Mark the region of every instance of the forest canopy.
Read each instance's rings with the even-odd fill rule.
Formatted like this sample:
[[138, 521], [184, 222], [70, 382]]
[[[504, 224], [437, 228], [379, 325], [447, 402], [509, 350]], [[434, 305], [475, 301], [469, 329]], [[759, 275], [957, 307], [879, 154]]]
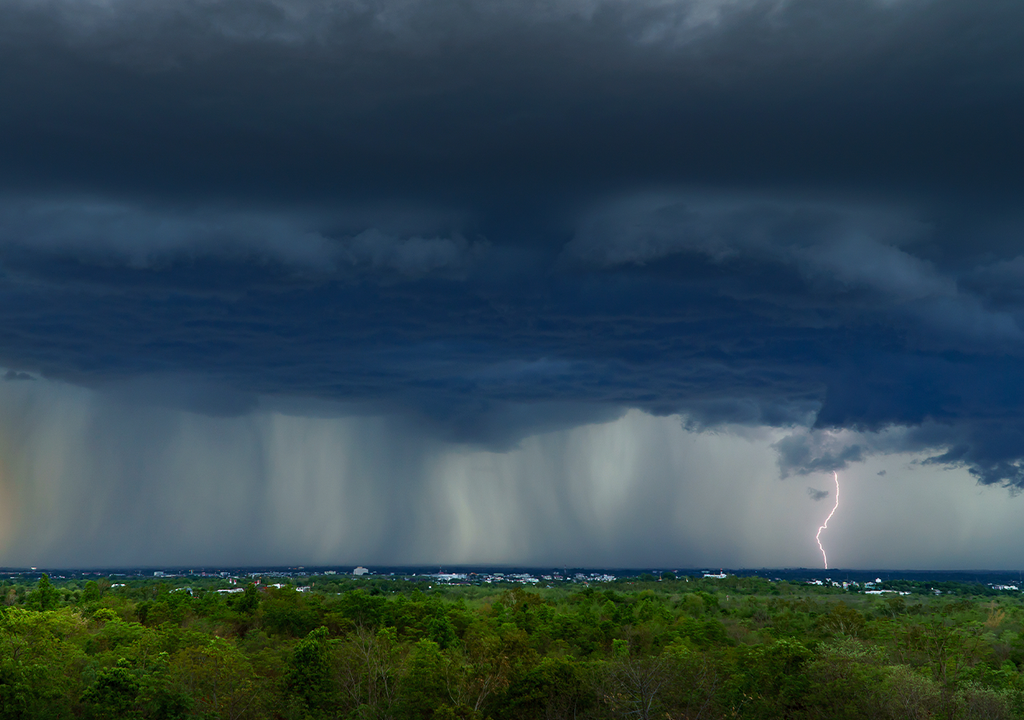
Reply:
[[298, 577], [274, 584], [204, 578], [26, 580], [17, 578], [0, 583], [0, 718], [227, 718], [448, 720], [595, 718], [1024, 718], [1024, 606], [1021, 593], [965, 584], [893, 581], [901, 590], [880, 595], [759, 578], [692, 579], [667, 573], [599, 583], [529, 587], [513, 584], [450, 586], [391, 579]]

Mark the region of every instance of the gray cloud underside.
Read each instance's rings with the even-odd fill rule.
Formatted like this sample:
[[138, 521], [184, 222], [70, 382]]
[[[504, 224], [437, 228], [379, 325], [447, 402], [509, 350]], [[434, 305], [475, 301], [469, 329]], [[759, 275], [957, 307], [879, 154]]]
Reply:
[[[883, 449], [933, 450], [935, 462], [967, 466], [982, 482], [1024, 485], [1024, 385], [1021, 381], [1021, 229], [1024, 8], [1019, 2], [834, 2], [795, 2], [566, 3], [129, 3], [11, 2], [0, 13], [0, 261], [0, 364], [214, 415], [246, 413], [259, 403], [323, 403], [406, 413], [441, 437], [505, 448], [531, 432], [613, 417], [628, 407], [684, 415], [695, 429], [734, 424], [853, 429], [867, 434], [842, 448], [822, 445], [820, 433], [800, 431], [778, 446], [783, 473], [831, 469]], [[893, 426], [908, 428], [883, 442], [869, 433]]]
[[972, 2], [957, 0], [838, 0], [824, 10], [813, 0], [772, 1], [586, 2], [220, 2], [179, 0], [156, 5], [121, 0], [100, 4], [19, 0], [0, 8], [0, 87], [7, 101], [0, 117], [2, 177], [12, 187], [36, 185], [177, 197], [241, 200], [256, 195], [279, 202], [398, 196], [439, 201], [509, 218], [508, 196], [535, 205], [638, 182], [872, 186], [877, 193], [910, 188], [977, 193], [981, 197], [1020, 186], [1022, 151], [1017, 122], [1023, 108], [1020, 50], [1024, 10], [1015, 0]]

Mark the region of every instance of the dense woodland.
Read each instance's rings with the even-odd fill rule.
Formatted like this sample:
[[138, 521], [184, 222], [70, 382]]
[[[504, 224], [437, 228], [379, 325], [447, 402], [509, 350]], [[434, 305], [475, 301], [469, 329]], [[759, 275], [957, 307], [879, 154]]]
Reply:
[[416, 720], [441, 719], [698, 718], [1024, 718], [1024, 605], [1021, 593], [948, 583], [938, 595], [931, 585], [904, 583], [908, 595], [873, 595], [757, 578], [681, 579], [668, 574], [598, 585], [564, 584], [537, 589], [513, 585], [445, 586], [402, 580], [329, 577], [295, 578], [279, 589], [251, 584], [237, 594], [218, 593], [228, 582], [211, 579], [125, 579], [9, 581], [0, 584], [0, 711], [1, 718], [331, 718]]

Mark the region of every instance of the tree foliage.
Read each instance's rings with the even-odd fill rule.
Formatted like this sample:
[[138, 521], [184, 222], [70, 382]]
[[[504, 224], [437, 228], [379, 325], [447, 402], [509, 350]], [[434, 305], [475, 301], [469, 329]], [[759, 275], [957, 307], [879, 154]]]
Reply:
[[57, 580], [44, 576], [29, 584], [4, 584], [0, 614], [0, 719], [47, 718], [209, 719], [494, 720], [790, 718], [812, 720], [946, 718], [954, 720], [1024, 718], [1024, 604], [1020, 595], [966, 592], [877, 596], [753, 579], [697, 580], [665, 575], [589, 587], [567, 584], [535, 590], [519, 586], [426, 588], [413, 582], [303, 579], [310, 591], [250, 583], [240, 592], [221, 594], [211, 582]]

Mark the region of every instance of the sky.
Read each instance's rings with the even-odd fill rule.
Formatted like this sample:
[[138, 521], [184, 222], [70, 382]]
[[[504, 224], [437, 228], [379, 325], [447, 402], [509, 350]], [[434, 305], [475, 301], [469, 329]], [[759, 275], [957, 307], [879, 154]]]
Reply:
[[821, 567], [815, 533], [835, 502], [834, 470], [842, 483], [841, 504], [822, 537], [832, 568], [1024, 568], [1024, 188], [1024, 3], [1012, 0], [12, 0], [0, 4], [0, 404], [0, 566], [483, 564], [643, 567]]

